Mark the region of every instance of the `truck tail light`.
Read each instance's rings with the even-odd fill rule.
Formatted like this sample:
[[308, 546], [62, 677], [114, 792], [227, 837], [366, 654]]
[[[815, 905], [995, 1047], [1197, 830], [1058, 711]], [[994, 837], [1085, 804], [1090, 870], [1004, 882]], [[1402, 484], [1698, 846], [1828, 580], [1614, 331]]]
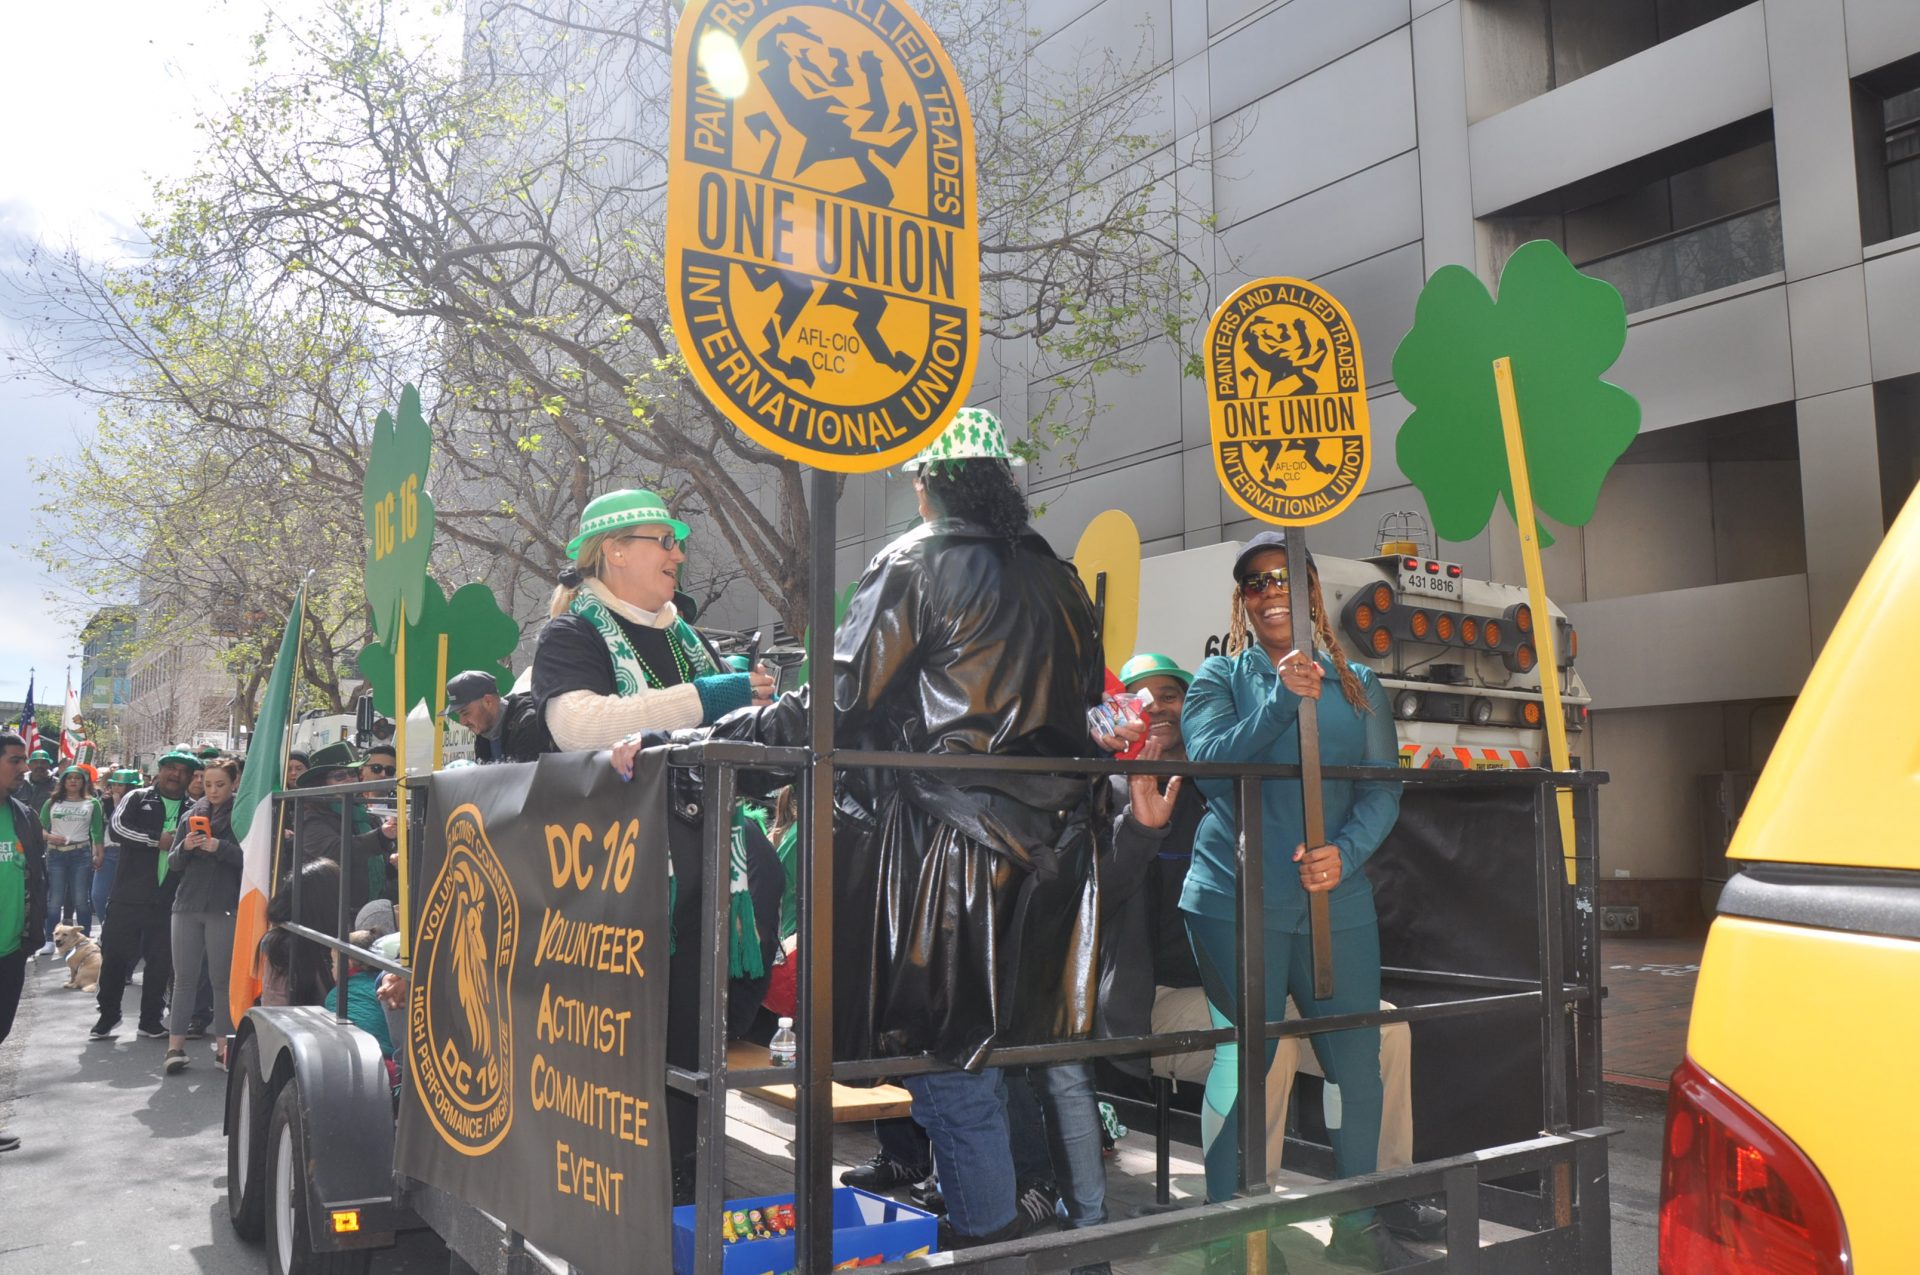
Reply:
[[1535, 666], [1537, 655], [1532, 644], [1523, 641], [1504, 656], [1504, 662], [1510, 671], [1522, 674], [1530, 673]]
[[1477, 645], [1480, 639], [1480, 631], [1479, 622], [1475, 617], [1467, 616], [1460, 621], [1460, 640], [1463, 645], [1470, 646]]
[[1541, 725], [1543, 718], [1543, 710], [1540, 701], [1529, 700], [1522, 703], [1521, 716], [1524, 725], [1530, 728], [1536, 728]]
[[1496, 649], [1501, 645], [1502, 634], [1499, 621], [1488, 619], [1484, 624], [1482, 634], [1484, 645], [1489, 649]]
[[1431, 614], [1423, 610], [1416, 610], [1410, 615], [1408, 623], [1411, 635], [1417, 640], [1425, 641], [1431, 632], [1432, 620]]
[[1385, 627], [1373, 629], [1370, 639], [1372, 649], [1374, 654], [1378, 656], [1385, 656], [1391, 650], [1392, 638], [1390, 633]]
[[1847, 1232], [1837, 1201], [1818, 1169], [1788, 1137], [1688, 1058], [1675, 1071], [1671, 1081], [1662, 1170], [1659, 1228], [1659, 1268], [1663, 1275], [1733, 1275], [1737, 1272], [1765, 1272], [1769, 1275], [1841, 1275], [1851, 1269]]
[[1374, 611], [1378, 614], [1384, 614], [1390, 609], [1393, 603], [1394, 597], [1392, 588], [1384, 583], [1379, 583], [1373, 587], [1371, 602]]
[[1439, 640], [1444, 643], [1450, 644], [1454, 641], [1455, 627], [1455, 621], [1451, 614], [1442, 612], [1438, 615], [1435, 621], [1435, 633]]

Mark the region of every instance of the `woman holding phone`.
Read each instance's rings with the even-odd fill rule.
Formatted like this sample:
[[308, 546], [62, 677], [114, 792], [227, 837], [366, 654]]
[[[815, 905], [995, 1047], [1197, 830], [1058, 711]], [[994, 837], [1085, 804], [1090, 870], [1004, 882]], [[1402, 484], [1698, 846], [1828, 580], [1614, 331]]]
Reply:
[[224, 1069], [226, 1042], [232, 1027], [228, 996], [230, 965], [244, 854], [231, 827], [232, 803], [238, 779], [238, 765], [232, 758], [221, 757], [207, 761], [203, 770], [204, 796], [188, 808], [181, 821], [186, 830], [167, 852], [170, 871], [181, 874], [172, 912], [172, 955], [176, 988], [169, 1012], [169, 1043], [164, 1066], [169, 1075], [184, 1069], [188, 1062], [185, 1046], [194, 995], [203, 965], [211, 970], [217, 1063]]

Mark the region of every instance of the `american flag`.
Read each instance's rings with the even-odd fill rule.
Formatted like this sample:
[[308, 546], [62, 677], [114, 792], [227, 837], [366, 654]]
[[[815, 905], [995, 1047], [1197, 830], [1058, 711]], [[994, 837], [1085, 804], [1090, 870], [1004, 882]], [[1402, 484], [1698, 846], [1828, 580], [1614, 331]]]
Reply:
[[31, 676], [20, 724], [20, 732], [26, 742], [26, 749], [29, 755], [38, 747], [38, 740], [34, 701], [34, 682]]

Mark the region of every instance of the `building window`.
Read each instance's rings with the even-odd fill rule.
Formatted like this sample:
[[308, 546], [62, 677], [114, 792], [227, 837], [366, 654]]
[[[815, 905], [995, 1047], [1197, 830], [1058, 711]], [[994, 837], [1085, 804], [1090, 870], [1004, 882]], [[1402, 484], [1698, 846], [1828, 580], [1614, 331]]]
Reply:
[[1470, 121], [1475, 122], [1623, 60], [1745, 6], [1751, 0], [1468, 0], [1462, 10]]
[[1880, 476], [1884, 526], [1889, 528], [1920, 484], [1920, 374], [1882, 381], [1874, 386]]
[[1863, 243], [1872, 244], [1920, 232], [1920, 55], [1879, 69], [1854, 81], [1853, 92], [1856, 161], [1858, 175]]
[[1481, 220], [1482, 264], [1492, 278], [1518, 244], [1537, 238], [1553, 239], [1584, 272], [1612, 283], [1620, 290], [1631, 313], [1783, 271], [1777, 171], [1770, 116], [1762, 114], [1549, 193]]

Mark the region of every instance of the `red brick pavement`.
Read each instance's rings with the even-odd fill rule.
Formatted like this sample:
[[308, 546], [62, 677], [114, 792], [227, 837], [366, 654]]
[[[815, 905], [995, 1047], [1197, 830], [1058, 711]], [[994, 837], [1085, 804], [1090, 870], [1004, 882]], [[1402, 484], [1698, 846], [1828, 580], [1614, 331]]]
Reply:
[[1602, 1014], [1603, 1070], [1607, 1081], [1665, 1090], [1671, 1073], [1684, 1057], [1687, 1026], [1705, 939], [1644, 939], [1608, 935], [1601, 939], [1601, 969], [1607, 993]]

